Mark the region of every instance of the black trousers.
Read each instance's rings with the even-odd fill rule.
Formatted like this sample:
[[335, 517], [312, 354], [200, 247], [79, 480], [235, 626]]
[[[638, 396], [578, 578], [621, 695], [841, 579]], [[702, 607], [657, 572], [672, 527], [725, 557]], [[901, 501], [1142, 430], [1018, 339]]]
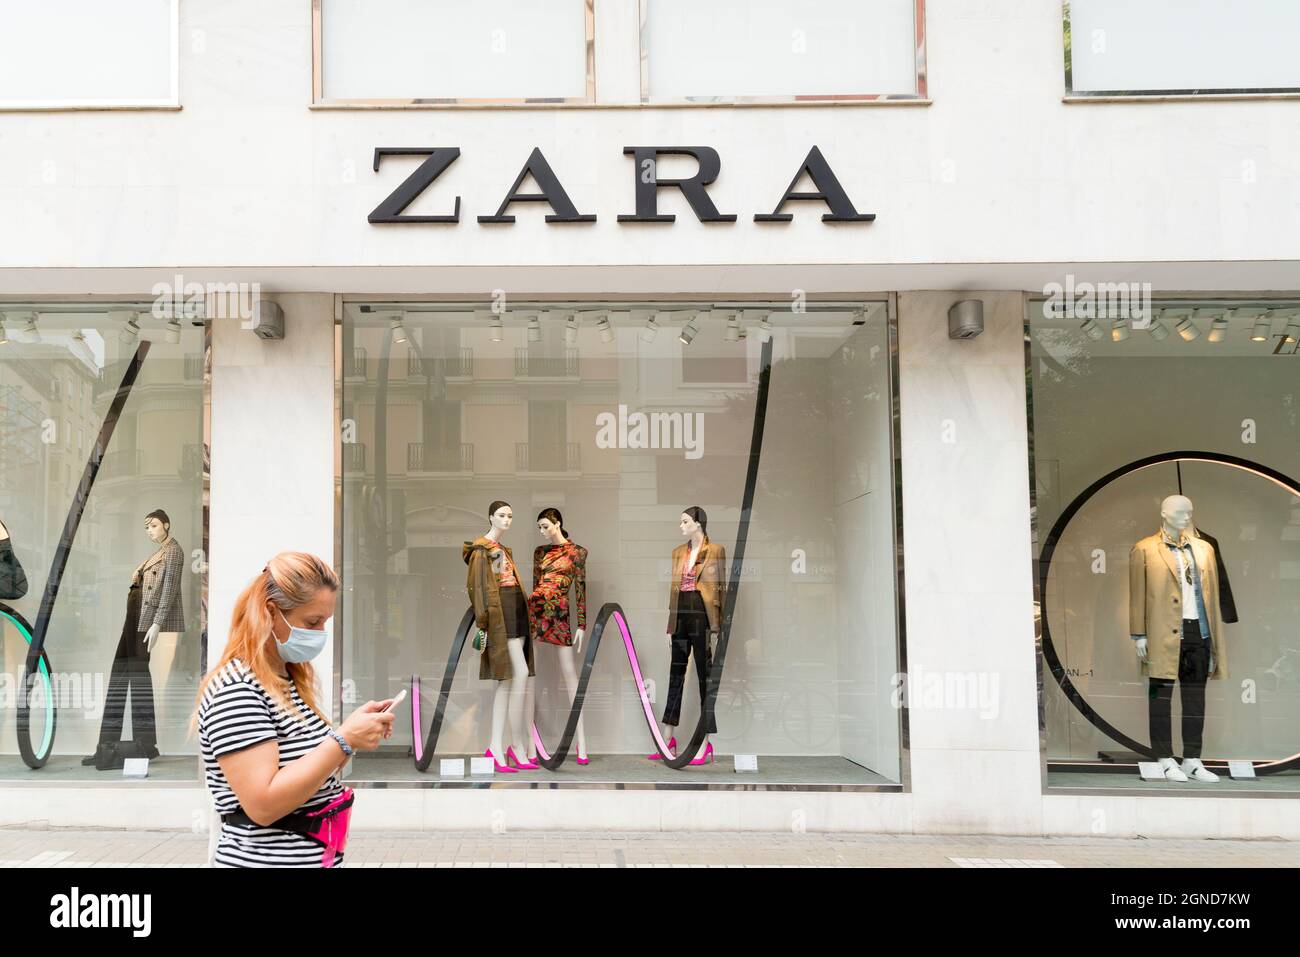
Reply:
[[[1184, 621], [1180, 647], [1178, 681], [1180, 691], [1183, 758], [1201, 758], [1205, 715], [1205, 696], [1208, 677], [1211, 643], [1200, 635], [1199, 621]], [[1171, 757], [1174, 753], [1172, 740], [1171, 707], [1175, 681], [1171, 679], [1151, 678], [1149, 692], [1149, 724], [1153, 749], [1157, 757]]]
[[[671, 660], [668, 692], [663, 717], [664, 725], [675, 726], [679, 723], [688, 656], [693, 657], [699, 684], [699, 693], [703, 712], [711, 663], [709, 644], [709, 623], [702, 596], [696, 590], [678, 593], [677, 623], [671, 642]], [[716, 734], [716, 721], [710, 720], [707, 731]]]
[[131, 700], [132, 739], [144, 747], [156, 747], [156, 726], [152, 678], [150, 670], [150, 654], [147, 649], [146, 634], [137, 630], [140, 611], [140, 586], [132, 585], [128, 597], [126, 617], [112, 666], [98, 742], [100, 748], [122, 740], [124, 716], [128, 692]]

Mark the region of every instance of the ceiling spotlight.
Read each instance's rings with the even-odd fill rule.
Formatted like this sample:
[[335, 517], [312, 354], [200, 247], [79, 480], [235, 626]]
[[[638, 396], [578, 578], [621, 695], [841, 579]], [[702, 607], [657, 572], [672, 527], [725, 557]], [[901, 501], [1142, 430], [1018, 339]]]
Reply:
[[1232, 309], [1225, 309], [1222, 314], [1217, 315], [1213, 320], [1206, 340], [1212, 343], [1218, 343], [1225, 340], [1232, 315]]
[[1300, 340], [1300, 310], [1293, 310], [1287, 323], [1284, 334], [1286, 343], [1293, 344]]
[[567, 344], [571, 346], [576, 345], [578, 337], [578, 333], [579, 327], [576, 313], [570, 313], [565, 323], [565, 339]]
[[766, 342], [770, 340], [773, 328], [773, 324], [770, 320], [769, 313], [763, 312], [758, 312], [757, 326], [760, 331], [759, 337], [761, 342]]
[[648, 317], [640, 334], [642, 341], [649, 343], [654, 341], [657, 336], [660, 327], [659, 325], [658, 314], [651, 313]]
[[400, 314], [391, 321], [391, 329], [394, 343], [408, 343], [408, 335], [404, 325], [403, 318], [404, 314]]
[[1196, 339], [1200, 336], [1200, 329], [1195, 325], [1191, 312], [1180, 320], [1175, 327], [1177, 332], [1184, 341], [1190, 342]]
[[181, 336], [181, 325], [178, 319], [173, 318], [167, 321], [165, 338], [168, 343], [173, 344], [179, 344]]
[[1119, 342], [1123, 341], [1129, 338], [1130, 334], [1130, 329], [1126, 318], [1117, 318], [1112, 322], [1111, 335], [1112, 341]]
[[128, 346], [134, 343], [140, 335], [139, 313], [128, 310], [110, 310], [107, 315], [108, 320], [111, 325], [120, 325], [118, 336], [120, 342], [124, 345]]
[[1272, 330], [1272, 313], [1267, 310], [1256, 319], [1251, 335], [1251, 340], [1257, 342], [1266, 342], [1270, 338]]
[[503, 320], [501, 314], [493, 313], [489, 321], [490, 327], [490, 334], [492, 342], [499, 342], [503, 341]]
[[739, 341], [741, 337], [740, 334], [741, 331], [739, 318], [734, 312], [727, 321], [727, 325], [724, 336], [725, 341], [734, 343]]
[[607, 315], [602, 314], [597, 321], [596, 325], [603, 342], [609, 343], [614, 341], [615, 335], [610, 323]]
[[1153, 308], [1151, 311], [1150, 325], [1148, 327], [1148, 331], [1152, 338], [1159, 342], [1167, 339], [1170, 333], [1168, 328], [1161, 320], [1164, 311], [1158, 308]]
[[529, 342], [539, 342], [541, 338], [540, 316], [534, 315], [529, 318], [527, 325], [527, 337]]
[[1103, 328], [1091, 318], [1087, 318], [1083, 323], [1081, 327], [1083, 332], [1091, 339], [1095, 341], [1099, 341], [1105, 336], [1105, 332]]
[[679, 333], [679, 341], [685, 345], [690, 345], [698, 333], [697, 317], [692, 316], [685, 324]]

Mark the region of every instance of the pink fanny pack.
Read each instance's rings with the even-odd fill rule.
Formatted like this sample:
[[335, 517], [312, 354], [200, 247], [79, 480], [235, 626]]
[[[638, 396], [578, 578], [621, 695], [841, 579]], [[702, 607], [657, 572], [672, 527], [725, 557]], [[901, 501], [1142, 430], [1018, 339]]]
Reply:
[[323, 846], [322, 867], [331, 867], [337, 855], [345, 850], [349, 830], [351, 810], [355, 794], [351, 788], [345, 788], [342, 793], [323, 808], [305, 814], [310, 830], [303, 830], [304, 835]]

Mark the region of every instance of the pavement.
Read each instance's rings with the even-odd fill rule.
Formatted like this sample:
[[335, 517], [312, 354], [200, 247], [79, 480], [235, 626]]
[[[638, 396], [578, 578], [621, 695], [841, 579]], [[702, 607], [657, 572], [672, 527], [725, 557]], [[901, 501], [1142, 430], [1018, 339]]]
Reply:
[[[1300, 867], [1300, 844], [1280, 841], [1170, 840], [1098, 838], [1030, 838], [987, 836], [921, 836], [846, 834], [663, 832], [414, 832], [357, 830], [349, 838], [346, 866], [379, 867], [946, 867], [954, 868], [1023, 867]], [[149, 868], [206, 867], [209, 836], [203, 832], [0, 828], [0, 867], [130, 867]]]

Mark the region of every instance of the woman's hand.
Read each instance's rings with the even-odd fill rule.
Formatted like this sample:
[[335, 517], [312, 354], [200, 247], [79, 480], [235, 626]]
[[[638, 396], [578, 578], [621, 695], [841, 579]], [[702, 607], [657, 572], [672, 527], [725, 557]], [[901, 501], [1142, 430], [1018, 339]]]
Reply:
[[371, 751], [377, 748], [381, 740], [390, 737], [395, 714], [383, 710], [391, 705], [392, 699], [381, 701], [370, 701], [360, 707], [349, 716], [338, 729], [355, 751]]

